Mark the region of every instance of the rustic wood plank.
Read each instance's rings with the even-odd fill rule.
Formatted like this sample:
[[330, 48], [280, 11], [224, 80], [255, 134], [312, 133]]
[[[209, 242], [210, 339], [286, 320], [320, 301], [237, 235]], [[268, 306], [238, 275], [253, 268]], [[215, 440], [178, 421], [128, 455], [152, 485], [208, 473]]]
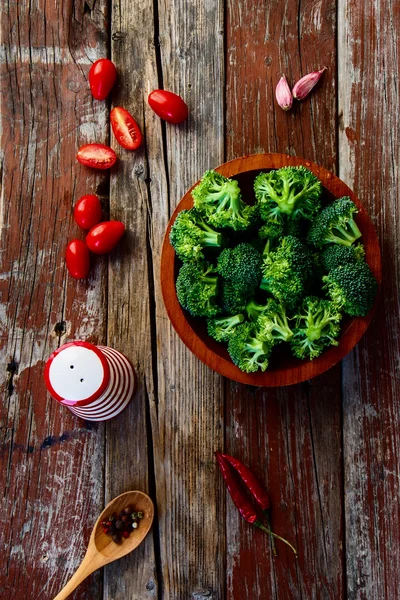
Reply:
[[[279, 557], [273, 562], [265, 535], [242, 522], [231, 502], [227, 499], [228, 598], [267, 597], [291, 600], [295, 598], [343, 598], [342, 540], [341, 397], [340, 366], [308, 383], [275, 390], [253, 389], [236, 384], [228, 385], [226, 399], [226, 450], [251, 465], [269, 487], [273, 506], [273, 525], [276, 531], [294, 543], [299, 553], [297, 562], [290, 551], [278, 543]], [[317, 3], [255, 3], [244, 0], [227, 3], [227, 114], [226, 133], [228, 158], [255, 152], [283, 152], [305, 157], [332, 170], [336, 170], [335, 49], [335, 3], [329, 0]], [[284, 71], [292, 84], [301, 76], [324, 65], [329, 68], [322, 83], [309, 99], [285, 113], [277, 106], [274, 96], [276, 83]]]
[[[150, 494], [154, 501], [154, 472], [149, 414], [150, 406], [156, 403], [154, 384], [152, 338], [153, 333], [152, 262], [149, 246], [152, 211], [158, 212], [161, 201], [156, 197], [154, 207], [148, 186], [150, 174], [148, 156], [150, 152], [159, 158], [157, 170], [162, 191], [161, 196], [166, 195], [166, 184], [163, 172], [161, 124], [154, 132], [155, 139], [149, 143], [146, 119], [146, 92], [149, 81], [156, 88], [157, 82], [156, 54], [154, 47], [154, 18], [153, 3], [146, 0], [136, 0], [133, 7], [131, 2], [113, 3], [111, 35], [112, 59], [118, 69], [119, 79], [118, 87], [113, 96], [113, 105], [125, 107], [137, 120], [144, 135], [144, 144], [135, 153], [122, 149], [112, 136], [112, 143], [120, 159], [110, 181], [110, 218], [124, 221], [127, 231], [118, 249], [109, 256], [109, 280], [108, 343], [123, 352], [131, 361], [136, 371], [138, 384], [133, 401], [123, 413], [107, 424], [106, 469], [106, 498], [110, 499], [127, 490], [138, 489]], [[154, 545], [158, 545], [156, 523], [153, 531], [135, 552], [105, 569], [104, 597], [110, 600], [124, 598], [143, 600], [160, 597]]]
[[[85, 2], [10, 3], [1, 12], [2, 63], [1, 67], [3, 176], [2, 202], [1, 357], [3, 372], [3, 401], [1, 411], [1, 475], [3, 527], [0, 532], [3, 564], [0, 587], [2, 597], [51, 598], [61, 588], [82, 559], [92, 526], [103, 503], [103, 427], [81, 421], [54, 402], [46, 393], [43, 378], [43, 366], [51, 351], [68, 339], [80, 338], [104, 342], [105, 270], [99, 262], [88, 281], [79, 283], [67, 277], [63, 253], [68, 239], [84, 236], [73, 223], [71, 206], [82, 193], [104, 188], [105, 178], [77, 165], [75, 156], [78, 146], [91, 140], [106, 141], [106, 105], [92, 101], [86, 78], [92, 60], [106, 53], [107, 43], [105, 20], [107, 2], [100, 0], [91, 9]], [[75, 598], [99, 597], [102, 589], [101, 574], [96, 574], [77, 591]]]
[[[152, 202], [152, 247], [157, 335], [157, 370], [158, 404], [151, 406], [159, 521], [163, 593], [165, 598], [224, 598], [224, 511], [221, 489], [213, 452], [223, 446], [223, 380], [195, 359], [179, 340], [168, 321], [163, 305], [159, 280], [160, 259], [163, 236], [170, 215], [184, 193], [206, 170], [223, 162], [223, 2], [162, 0], [158, 6], [159, 26], [156, 32], [160, 45], [160, 85], [183, 96], [189, 107], [189, 120], [180, 126], [164, 126], [165, 169], [168, 179], [168, 193], [161, 197], [159, 154], [149, 152]], [[148, 115], [147, 126], [150, 140], [156, 136], [157, 117]]]
[[400, 17], [399, 2], [386, 4], [384, 10], [379, 2], [370, 2], [362, 12], [352, 3], [339, 2], [339, 54], [340, 176], [356, 191], [367, 207], [376, 227], [382, 250], [383, 280], [380, 304], [372, 325], [357, 349], [344, 363], [344, 447], [346, 562], [349, 599], [377, 598], [382, 599], [398, 597], [400, 585], [400, 516], [398, 504], [400, 472], [399, 358], [400, 354], [399, 247], [400, 243], [399, 200], [400, 125], [398, 111], [392, 108], [398, 105]]

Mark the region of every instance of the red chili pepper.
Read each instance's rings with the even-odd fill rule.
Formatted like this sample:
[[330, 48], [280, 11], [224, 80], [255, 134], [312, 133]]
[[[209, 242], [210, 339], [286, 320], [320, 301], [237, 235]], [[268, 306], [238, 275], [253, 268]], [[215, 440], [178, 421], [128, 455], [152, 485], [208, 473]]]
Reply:
[[241, 489], [233, 471], [228, 462], [220, 452], [215, 452], [216, 456], [224, 479], [228, 490], [236, 507], [247, 522], [255, 525], [258, 520], [258, 516], [253, 506], [247, 498], [243, 490]]
[[[229, 455], [225, 455], [217, 451], [215, 453], [224, 479], [228, 490], [235, 505], [245, 520], [267, 533], [273, 537], [279, 539], [289, 546], [297, 558], [297, 553], [294, 547], [285, 539], [270, 530], [269, 522], [267, 527], [260, 521], [256, 510], [247, 497], [244, 490], [241, 486], [241, 480], [245, 484], [247, 488], [253, 495], [258, 504], [263, 508], [266, 517], [269, 504], [269, 499], [265, 490], [250, 470], [242, 463]], [[274, 555], [276, 554], [275, 547], [273, 546]], [[265, 506], [267, 501], [267, 508]]]
[[270, 502], [268, 494], [265, 488], [251, 470], [238, 459], [226, 454], [221, 455], [232, 465], [243, 481], [263, 511], [268, 509], [270, 506]]

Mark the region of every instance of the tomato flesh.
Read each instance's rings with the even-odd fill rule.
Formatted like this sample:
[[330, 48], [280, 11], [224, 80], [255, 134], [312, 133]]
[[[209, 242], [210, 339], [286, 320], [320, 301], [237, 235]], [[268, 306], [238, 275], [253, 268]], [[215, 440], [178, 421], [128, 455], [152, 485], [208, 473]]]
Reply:
[[84, 241], [78, 239], [74, 239], [68, 243], [65, 256], [67, 269], [72, 277], [76, 279], [82, 279], [88, 276], [90, 268], [90, 257], [88, 248]]
[[86, 244], [90, 251], [96, 254], [105, 254], [114, 249], [122, 237], [125, 231], [125, 227], [123, 223], [119, 221], [106, 221], [101, 223], [100, 223], [92, 228], [87, 235], [86, 240]]
[[102, 215], [102, 210], [99, 198], [95, 195], [91, 194], [87, 194], [80, 198], [75, 205], [74, 210], [74, 219], [78, 226], [85, 230], [89, 230], [101, 221]]
[[188, 107], [181, 97], [174, 93], [166, 90], [155, 90], [148, 95], [148, 102], [153, 111], [161, 118], [173, 124], [177, 124], [186, 120], [188, 116]]
[[82, 146], [79, 150], [76, 157], [79, 162], [84, 165], [90, 167], [102, 170], [109, 169], [116, 163], [117, 157], [115, 151], [108, 146], [101, 144], [94, 143], [92, 144], [87, 144]]
[[89, 81], [91, 92], [94, 98], [100, 100], [104, 100], [110, 93], [116, 81], [117, 76], [117, 72], [114, 64], [109, 59], [98, 59], [91, 67], [89, 73]]
[[125, 109], [121, 107], [116, 107], [111, 110], [110, 119], [114, 134], [119, 144], [127, 150], [136, 150], [140, 145], [142, 141], [142, 135], [139, 127], [137, 123], [130, 113]]

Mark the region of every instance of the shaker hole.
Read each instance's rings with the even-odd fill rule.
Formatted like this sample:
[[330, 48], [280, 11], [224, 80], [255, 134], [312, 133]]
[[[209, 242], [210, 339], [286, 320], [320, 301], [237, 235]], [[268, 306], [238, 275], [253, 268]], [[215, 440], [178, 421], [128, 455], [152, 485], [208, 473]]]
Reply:
[[74, 369], [74, 365], [70, 365], [70, 369]]
[[80, 382], [84, 382], [84, 379], [82, 378], [81, 377]]

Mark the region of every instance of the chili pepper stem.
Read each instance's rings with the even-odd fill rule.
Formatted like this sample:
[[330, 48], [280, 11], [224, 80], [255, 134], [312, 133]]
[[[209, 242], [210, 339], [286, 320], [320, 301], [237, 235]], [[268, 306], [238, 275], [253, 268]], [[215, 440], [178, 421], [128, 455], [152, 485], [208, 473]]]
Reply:
[[266, 523], [268, 529], [271, 530], [270, 539], [272, 551], [274, 556], [277, 556], [277, 554], [274, 536], [272, 534], [271, 526], [269, 517], [268, 510], [264, 510], [265, 519]]
[[268, 529], [260, 522], [255, 520], [254, 525], [256, 526], [265, 532], [274, 537], [280, 540], [289, 546], [297, 558], [297, 552], [295, 548], [286, 540], [280, 536], [276, 534], [269, 529]]

